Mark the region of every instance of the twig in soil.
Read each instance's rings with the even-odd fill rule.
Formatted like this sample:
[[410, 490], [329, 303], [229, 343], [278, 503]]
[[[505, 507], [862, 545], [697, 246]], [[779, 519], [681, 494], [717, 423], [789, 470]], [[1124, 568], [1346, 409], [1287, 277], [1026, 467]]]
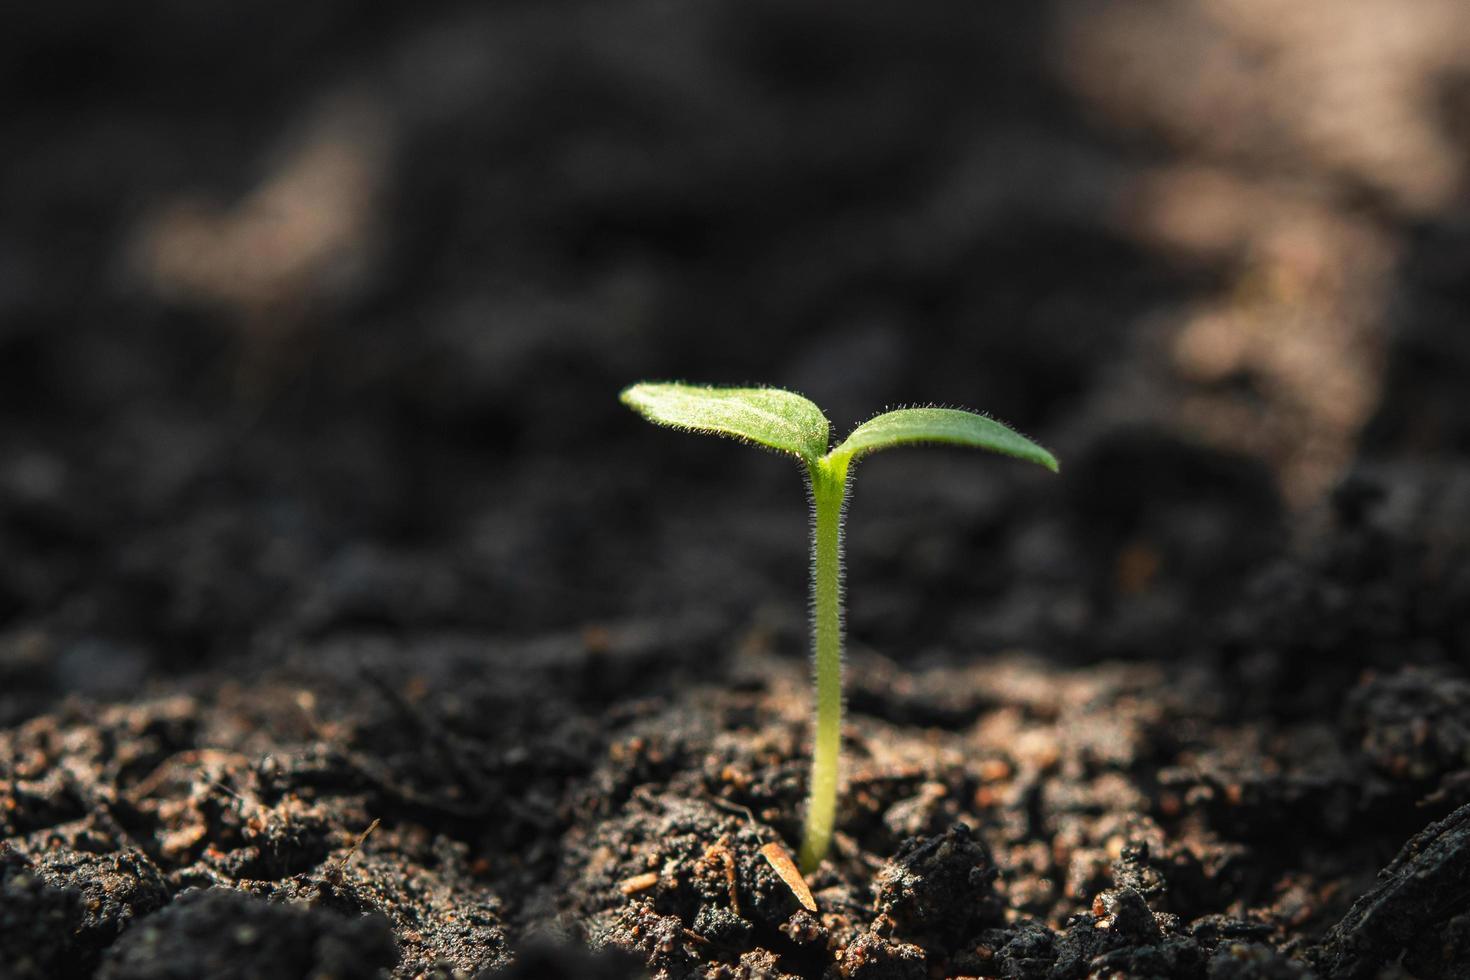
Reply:
[[380, 825], [380, 818], [374, 818], [367, 828], [355, 837], [349, 846], [345, 854], [335, 860], [328, 862], [323, 872], [323, 879], [335, 887], [340, 887], [347, 866], [350, 861], [358, 852], [361, 846], [365, 841]]
[[830, 851], [835, 826], [839, 758], [842, 735], [842, 525], [852, 464], [873, 451], [921, 443], [941, 443], [981, 448], [1042, 465], [1055, 472], [1059, 465], [1049, 452], [999, 422], [973, 412], [936, 407], [901, 409], [883, 413], [858, 426], [834, 449], [830, 442], [830, 423], [819, 407], [797, 393], [771, 388], [727, 388], [671, 383], [638, 383], [622, 391], [620, 400], [654, 423], [689, 431], [727, 436], [793, 456], [804, 464], [813, 512], [811, 598], [812, 645], [816, 686], [815, 732], [807, 808], [799, 864], [806, 873], [815, 869]]
[[[200, 748], [179, 751], [167, 757], [143, 778], [124, 791], [123, 796], [135, 804], [154, 794], [177, 766], [184, 765], [233, 762], [243, 769], [250, 767], [251, 760], [242, 754], [214, 748]], [[227, 787], [220, 786], [228, 791]]]
[[361, 846], [372, 832], [378, 828], [381, 822], [380, 818], [374, 818], [367, 828], [356, 837], [349, 847], [347, 853], [339, 860], [339, 867], [344, 868], [358, 852]]
[[252, 806], [258, 809], [264, 809], [263, 805], [257, 801], [253, 801], [249, 800], [237, 791], [225, 784], [222, 780], [211, 778], [204, 781], [206, 785], [222, 791], [235, 799], [243, 805]]
[[738, 898], [738, 884], [735, 857], [729, 845], [729, 835], [722, 835], [716, 842], [707, 849], [704, 856], [705, 860], [719, 859], [723, 867], [724, 874], [727, 882], [730, 901], [732, 911], [738, 916], [743, 916]]
[[619, 889], [624, 895], [632, 895], [655, 887], [659, 881], [659, 876], [657, 872], [650, 871], [645, 873], [633, 876], [620, 882]]
[[716, 797], [710, 797], [710, 802], [717, 807], [739, 815], [744, 815], [755, 830], [758, 836], [764, 836], [764, 829], [757, 821], [749, 807]]

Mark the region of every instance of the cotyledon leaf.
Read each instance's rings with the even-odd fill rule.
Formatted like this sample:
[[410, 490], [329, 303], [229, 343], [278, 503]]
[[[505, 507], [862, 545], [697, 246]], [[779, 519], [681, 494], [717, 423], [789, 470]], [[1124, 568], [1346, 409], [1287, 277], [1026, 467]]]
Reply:
[[882, 414], [857, 427], [832, 453], [833, 457], [843, 455], [856, 459], [870, 452], [897, 446], [921, 443], [938, 443], [962, 445], [985, 449], [1039, 464], [1054, 472], [1058, 471], [1058, 463], [1050, 452], [1001, 423], [973, 412], [942, 408], [909, 408]]
[[739, 388], [690, 385], [678, 383], [638, 383], [621, 392], [620, 400], [653, 422], [672, 427], [735, 437], [796, 456], [810, 464], [814, 464], [828, 451], [829, 425], [824, 414], [814, 403], [796, 393], [774, 388]]

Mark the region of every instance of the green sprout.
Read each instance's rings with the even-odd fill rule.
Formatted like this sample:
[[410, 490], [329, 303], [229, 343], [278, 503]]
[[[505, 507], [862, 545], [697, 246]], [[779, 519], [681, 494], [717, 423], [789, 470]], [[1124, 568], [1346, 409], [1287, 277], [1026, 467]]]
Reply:
[[829, 420], [814, 403], [795, 393], [773, 388], [730, 388], [668, 383], [638, 383], [622, 391], [620, 400], [654, 423], [685, 430], [728, 436], [796, 457], [806, 466], [813, 512], [811, 599], [812, 640], [816, 691], [816, 723], [807, 808], [799, 861], [803, 873], [813, 871], [829, 851], [835, 823], [842, 713], [841, 665], [843, 640], [842, 585], [842, 521], [852, 463], [871, 452], [903, 445], [937, 443], [977, 447], [1036, 463], [1056, 472], [1059, 464], [1049, 452], [999, 422], [974, 412], [944, 408], [908, 408], [884, 413], [858, 426], [837, 448], [829, 448]]

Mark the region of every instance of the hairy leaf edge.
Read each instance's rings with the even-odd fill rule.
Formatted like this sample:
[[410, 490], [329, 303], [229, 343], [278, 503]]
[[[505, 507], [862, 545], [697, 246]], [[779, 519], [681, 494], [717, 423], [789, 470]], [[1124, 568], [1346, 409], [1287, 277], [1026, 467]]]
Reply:
[[937, 409], [960, 412], [982, 418], [1001, 426], [1027, 443], [1041, 454], [1039, 459], [989, 447], [976, 446], [940, 439], [916, 439], [895, 443], [889, 446], [871, 447], [861, 452], [847, 450], [846, 454], [850, 463], [854, 463], [869, 455], [882, 449], [924, 445], [946, 445], [982, 449], [1026, 462], [1033, 462], [1056, 474], [1060, 474], [1060, 463], [1052, 452], [1011, 425], [986, 413], [967, 408], [940, 404], [916, 404], [886, 407], [854, 427], [841, 442], [828, 452], [823, 459], [830, 459], [844, 453], [847, 443], [859, 429], [881, 417], [899, 412], [918, 409]]
[[650, 415], [638, 402], [635, 395], [636, 389], [652, 386], [671, 386], [710, 391], [775, 391], [801, 398], [813, 407], [826, 423], [826, 446], [830, 444], [831, 424], [821, 407], [801, 393], [772, 385], [754, 384], [731, 384], [727, 385], [699, 384], [675, 380], [661, 381], [641, 381], [627, 386], [619, 392], [619, 401], [636, 412], [647, 422], [677, 431], [717, 436], [758, 449], [797, 459], [810, 466], [831, 455], [829, 451], [814, 454], [810, 449], [795, 451], [736, 432], [670, 421]]

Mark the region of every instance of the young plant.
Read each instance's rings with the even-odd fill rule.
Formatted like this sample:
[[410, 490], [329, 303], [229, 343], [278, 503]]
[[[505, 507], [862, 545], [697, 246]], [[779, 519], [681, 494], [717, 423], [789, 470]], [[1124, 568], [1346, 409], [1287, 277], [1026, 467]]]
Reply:
[[803, 872], [813, 871], [830, 848], [835, 820], [842, 713], [842, 522], [852, 464], [871, 452], [909, 444], [940, 443], [977, 447], [1036, 463], [1056, 472], [1059, 464], [1049, 452], [999, 422], [973, 412], [942, 408], [907, 408], [882, 414], [857, 427], [836, 448], [829, 448], [829, 421], [816, 405], [798, 394], [774, 388], [726, 388], [670, 383], [639, 383], [624, 389], [619, 398], [650, 421], [670, 427], [731, 437], [796, 457], [805, 465], [813, 511], [811, 578], [811, 623], [816, 692], [816, 721], [808, 800], [799, 860]]

